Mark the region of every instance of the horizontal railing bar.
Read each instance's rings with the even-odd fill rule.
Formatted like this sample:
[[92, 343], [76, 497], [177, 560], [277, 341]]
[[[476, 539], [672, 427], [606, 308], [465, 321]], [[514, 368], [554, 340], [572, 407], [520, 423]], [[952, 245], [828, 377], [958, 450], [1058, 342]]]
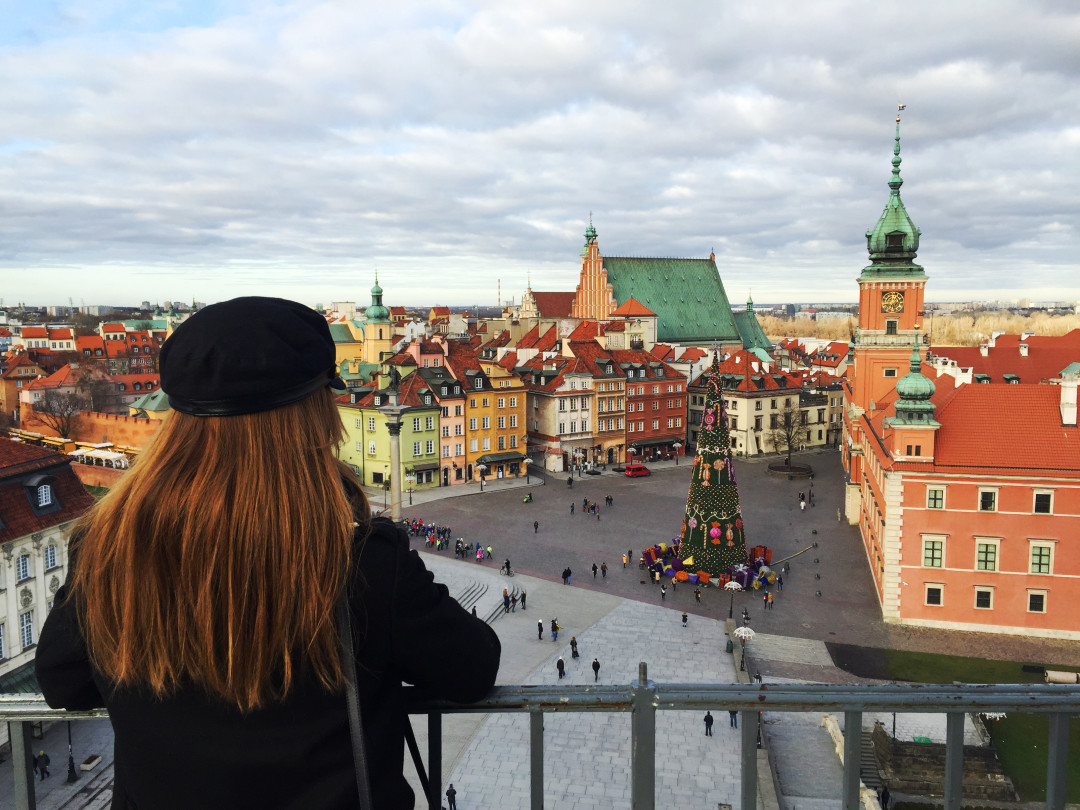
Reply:
[[[661, 710], [697, 710], [720, 707], [737, 710], [800, 711], [901, 711], [912, 713], [971, 711], [1018, 712], [1036, 714], [1080, 714], [1080, 688], [1073, 685], [1041, 684], [976, 684], [964, 685], [908, 684], [833, 685], [825, 684], [650, 684], [651, 703]], [[411, 714], [424, 714], [434, 711], [450, 714], [514, 711], [601, 711], [622, 712], [632, 710], [632, 685], [594, 686], [498, 686], [483, 700], [468, 705], [432, 700], [419, 690], [406, 689], [407, 708]], [[0, 695], [0, 721], [106, 718], [106, 711], [71, 712], [49, 709], [40, 695]]]

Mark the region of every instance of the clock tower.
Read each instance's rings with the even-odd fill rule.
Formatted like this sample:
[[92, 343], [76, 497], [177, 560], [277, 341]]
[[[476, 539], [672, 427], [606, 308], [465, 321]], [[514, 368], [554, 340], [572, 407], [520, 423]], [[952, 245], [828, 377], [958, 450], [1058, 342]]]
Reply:
[[906, 371], [912, 344], [918, 341], [922, 324], [926, 275], [922, 267], [914, 263], [921, 233], [911, 220], [900, 197], [900, 188], [903, 182], [900, 176], [900, 114], [896, 117], [896, 130], [889, 199], [876, 225], [865, 233], [871, 262], [862, 272], [858, 280], [860, 290], [858, 324], [854, 345], [855, 372], [852, 382], [851, 403], [860, 413], [873, 408], [877, 401], [892, 390]]

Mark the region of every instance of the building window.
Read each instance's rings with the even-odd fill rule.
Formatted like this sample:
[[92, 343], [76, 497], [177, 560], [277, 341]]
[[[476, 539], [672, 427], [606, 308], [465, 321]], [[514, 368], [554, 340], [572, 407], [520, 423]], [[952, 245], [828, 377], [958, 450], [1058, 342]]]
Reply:
[[421, 442], [417, 441], [413, 443], [413, 456], [421, 456]]
[[497, 436], [497, 449], [500, 451], [505, 450], [505, 436]]
[[517, 416], [516, 414], [511, 414], [509, 418], [509, 424], [510, 428], [516, 428], [518, 423]]
[[497, 406], [500, 410], [501, 409], [505, 408], [505, 398], [498, 398], [497, 401]]
[[37, 504], [38, 508], [46, 507], [51, 505], [53, 501], [52, 490], [52, 486], [49, 484], [42, 484], [36, 488]]
[[754, 430], [762, 430], [762, 416], [754, 416]]
[[987, 490], [979, 489], [979, 511], [986, 511], [991, 512], [996, 511], [996, 502], [997, 490]]
[[376, 440], [370, 440], [368, 446], [368, 455], [374, 456], [376, 453]]
[[469, 418], [469, 431], [476, 431], [477, 429], [478, 422], [476, 418]]
[[434, 416], [426, 416], [425, 419], [425, 429], [430, 431], [430, 430], [434, 429]]
[[1030, 546], [1029, 569], [1029, 573], [1034, 574], [1052, 574], [1052, 552], [1053, 548], [1051, 544], [1033, 542]]
[[375, 419], [372, 415], [372, 417], [368, 417], [367, 422], [367, 428], [370, 432], [375, 430]]
[[1037, 613], [1046, 613], [1046, 598], [1047, 592], [1042, 590], [1028, 590], [1028, 612]]
[[486, 452], [491, 449], [491, 442], [490, 437], [484, 437], [482, 440], [482, 450]]
[[758, 401], [755, 401], [755, 410], [758, 411], [762, 410], [762, 403], [760, 400], [756, 400]]
[[563, 422], [559, 422], [558, 425], [558, 433], [561, 435], [566, 433], [565, 427], [565, 423]]
[[930, 606], [943, 606], [943, 597], [944, 585], [939, 583], [925, 583], [925, 605]]
[[927, 488], [927, 509], [944, 509], [944, 489], [940, 488]]
[[427, 440], [425, 443], [425, 454], [429, 455], [434, 453], [434, 440]]
[[482, 407], [486, 408], [489, 407], [490, 400], [486, 397], [482, 397]]
[[490, 428], [490, 417], [484, 416], [481, 420], [482, 429], [486, 430]]
[[885, 368], [883, 371], [884, 377], [889, 378], [895, 378], [897, 375], [897, 368]]
[[413, 431], [418, 433], [421, 429], [421, 419], [417, 417], [412, 420]]
[[441, 434], [443, 438], [449, 438], [450, 434], [450, 425], [443, 425], [441, 429]]
[[458, 404], [454, 406], [454, 415], [459, 417], [462, 416], [462, 405]]
[[44, 558], [45, 570], [47, 571], [58, 567], [58, 562], [57, 547], [53, 544], [49, 544], [44, 551]]
[[997, 565], [998, 545], [996, 541], [993, 542], [977, 542], [976, 569], [982, 571], [997, 571]]
[[451, 449], [449, 445], [443, 445], [441, 448], [442, 458], [449, 458], [451, 454], [450, 453], [450, 449]]
[[20, 614], [20, 637], [22, 646], [24, 650], [34, 645], [33, 610]]
[[478, 439], [470, 439], [469, 446], [470, 452], [478, 452]]
[[885, 329], [887, 335], [896, 335], [898, 332], [898, 321], [894, 319], [888, 319], [886, 322], [886, 331]]
[[516, 435], [510, 435], [510, 448], [512, 449], [516, 448], [518, 444]]
[[17, 583], [25, 581], [31, 577], [30, 568], [30, 556], [27, 554], [23, 554], [18, 557], [16, 561], [16, 581]]
[[0, 662], [6, 657], [4, 645], [4, 624], [0, 623]]
[[938, 539], [924, 539], [923, 544], [923, 567], [935, 568], [939, 568], [943, 567], [943, 560], [944, 540]]
[[993, 605], [993, 589], [987, 588], [977, 588], [975, 590], [975, 608], [987, 610], [992, 609]]
[[1035, 492], [1033, 510], [1036, 514], [1052, 514], [1052, 492]]
[[733, 416], [729, 418], [730, 426], [730, 430], [738, 430], [738, 418]]
[[498, 429], [505, 429], [506, 425], [506, 417], [501, 415], [497, 417], [497, 425]]

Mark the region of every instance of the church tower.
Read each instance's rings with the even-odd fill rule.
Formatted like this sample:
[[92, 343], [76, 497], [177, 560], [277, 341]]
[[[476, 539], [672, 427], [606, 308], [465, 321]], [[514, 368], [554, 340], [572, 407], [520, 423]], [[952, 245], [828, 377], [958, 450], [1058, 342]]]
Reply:
[[851, 403], [859, 413], [872, 409], [875, 403], [895, 387], [910, 354], [910, 347], [919, 339], [924, 303], [924, 290], [927, 278], [922, 267], [915, 263], [921, 232], [911, 220], [900, 197], [900, 188], [903, 182], [900, 176], [900, 114], [896, 117], [896, 130], [889, 199], [876, 225], [865, 233], [871, 262], [862, 272], [858, 280], [860, 290], [858, 324], [853, 350], [855, 365]]
[[368, 363], [379, 364], [382, 360], [391, 350], [393, 344], [392, 327], [389, 310], [382, 304], [382, 297], [383, 291], [376, 276], [375, 283], [371, 290], [372, 301], [365, 313], [365, 320], [363, 326], [364, 341], [363, 346], [363, 360]]
[[595, 320], [607, 320], [618, 305], [604, 265], [604, 259], [599, 249], [596, 231], [590, 218], [585, 234], [585, 244], [581, 252], [582, 268], [580, 279], [570, 313], [571, 318]]

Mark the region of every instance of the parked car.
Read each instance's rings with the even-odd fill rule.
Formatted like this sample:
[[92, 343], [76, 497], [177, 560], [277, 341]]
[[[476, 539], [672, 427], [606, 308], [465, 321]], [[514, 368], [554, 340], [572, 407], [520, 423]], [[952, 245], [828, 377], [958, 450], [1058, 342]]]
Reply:
[[651, 474], [651, 472], [644, 464], [627, 464], [625, 467], [625, 475], [629, 477], [647, 476]]

